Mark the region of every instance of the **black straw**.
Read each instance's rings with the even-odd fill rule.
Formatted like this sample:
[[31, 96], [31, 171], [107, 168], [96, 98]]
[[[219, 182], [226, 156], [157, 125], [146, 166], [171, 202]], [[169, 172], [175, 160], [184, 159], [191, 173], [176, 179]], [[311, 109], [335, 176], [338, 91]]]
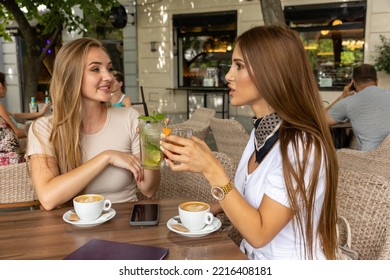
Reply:
[[145, 101], [144, 93], [143, 88], [143, 86], [140, 86], [142, 100], [144, 109], [145, 116], [149, 116], [147, 105]]

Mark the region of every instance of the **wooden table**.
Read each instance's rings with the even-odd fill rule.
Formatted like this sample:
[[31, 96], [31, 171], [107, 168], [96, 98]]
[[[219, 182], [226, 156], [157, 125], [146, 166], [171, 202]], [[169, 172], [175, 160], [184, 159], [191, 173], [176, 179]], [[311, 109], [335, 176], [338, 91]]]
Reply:
[[0, 212], [0, 259], [22, 259], [26, 260], [33, 259], [45, 260], [52, 259], [62, 259], [66, 256], [92, 239], [99, 239], [136, 244], [163, 247], [169, 249], [168, 255], [163, 259], [171, 259], [175, 260], [186, 259], [202, 260], [207, 259], [217, 260], [228, 259], [246, 259], [246, 257], [233, 242], [223, 231], [219, 230], [204, 237], [194, 238], [184, 237], [169, 230], [166, 225], [167, 221], [177, 214], [177, 205], [187, 199], [166, 199], [162, 200], [154, 200], [141, 201], [147, 203], [158, 203], [160, 207], [160, 220], [158, 226], [129, 226], [130, 216], [134, 203], [112, 204], [117, 213], [115, 217], [106, 223], [94, 227], [82, 228], [66, 223], [62, 218], [63, 214], [71, 208], [62, 208], [51, 211], [39, 210], [32, 211]]

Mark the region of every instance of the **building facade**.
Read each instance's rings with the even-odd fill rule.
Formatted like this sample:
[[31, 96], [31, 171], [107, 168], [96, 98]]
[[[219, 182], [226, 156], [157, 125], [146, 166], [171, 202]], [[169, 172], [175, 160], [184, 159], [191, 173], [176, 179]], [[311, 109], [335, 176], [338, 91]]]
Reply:
[[[264, 24], [259, 0], [199, 0], [195, 1], [187, 0], [176, 1], [168, 0], [138, 0], [136, 1], [121, 1], [122, 5], [127, 9], [129, 20], [123, 31], [123, 64], [125, 77], [126, 93], [131, 96], [134, 101], [140, 101], [140, 92], [139, 87], [143, 86], [147, 103], [157, 107], [160, 112], [168, 113], [186, 113], [187, 96], [184, 92], [169, 90], [178, 86], [180, 78], [177, 71], [180, 71], [178, 53], [177, 37], [173, 20], [176, 15], [218, 13], [236, 11], [236, 30], [237, 36], [252, 26]], [[390, 0], [366, 0], [366, 7], [364, 38], [364, 63], [373, 63], [376, 55], [376, 47], [380, 42], [380, 34], [390, 38]], [[6, 72], [9, 89], [8, 97], [5, 102], [10, 111], [20, 111], [22, 101], [19, 77], [17, 44], [13, 42], [0, 42], [0, 71]], [[318, 0], [282, 0], [282, 7], [317, 4], [355, 2], [351, 1], [330, 0], [326, 1]], [[333, 91], [321, 90], [324, 101], [331, 102], [339, 95], [341, 91]], [[379, 72], [379, 86], [390, 89], [390, 77], [384, 73]], [[230, 115], [250, 115], [250, 110], [243, 108], [230, 108]], [[68, 34], [63, 34], [64, 42], [75, 37]]]

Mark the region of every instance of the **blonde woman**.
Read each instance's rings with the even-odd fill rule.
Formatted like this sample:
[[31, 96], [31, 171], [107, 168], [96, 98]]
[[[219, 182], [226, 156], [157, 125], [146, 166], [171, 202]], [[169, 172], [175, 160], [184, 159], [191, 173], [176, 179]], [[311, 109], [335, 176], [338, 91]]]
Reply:
[[[283, 26], [264, 26], [250, 29], [238, 37], [232, 58], [232, 65], [225, 77], [230, 89], [231, 106], [250, 106], [255, 116], [253, 120], [254, 127], [237, 169], [234, 182], [230, 182], [228, 175], [205, 143], [198, 138], [186, 139], [175, 136], [166, 136], [168, 142], [162, 141], [161, 145], [164, 152], [169, 158], [168, 163], [172, 170], [201, 172], [210, 183], [212, 195], [219, 201], [219, 205], [213, 207], [214, 214], [223, 210], [244, 238], [241, 244], [241, 250], [251, 259], [335, 259], [336, 247], [336, 191], [338, 175], [337, 158], [323, 110], [322, 103], [314, 77], [305, 50], [297, 33]], [[176, 142], [178, 146], [169, 143]], [[173, 161], [182, 163], [177, 165]]]
[[98, 40], [90, 38], [80, 38], [65, 44], [59, 51], [56, 57], [50, 89], [53, 106], [53, 116], [43, 117], [33, 123], [30, 128], [27, 154], [31, 163], [32, 180], [42, 206], [48, 211], [69, 201], [80, 192], [101, 194], [115, 203], [137, 200], [136, 192], [137, 186], [144, 195], [149, 196], [153, 195], [159, 185], [160, 179], [160, 171], [142, 170], [139, 158], [140, 150], [137, 130], [139, 113], [131, 108], [123, 108], [107, 106], [110, 100], [114, 78], [112, 74], [112, 65], [109, 55]]

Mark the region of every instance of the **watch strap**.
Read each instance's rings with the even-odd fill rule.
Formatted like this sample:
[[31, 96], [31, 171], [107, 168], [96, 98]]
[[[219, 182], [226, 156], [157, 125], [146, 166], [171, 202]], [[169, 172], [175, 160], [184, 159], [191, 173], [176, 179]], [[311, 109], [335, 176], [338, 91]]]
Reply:
[[[211, 190], [211, 192], [214, 198], [218, 200], [223, 200], [228, 193], [234, 188], [234, 186], [231, 180], [226, 185], [222, 186], [213, 186]], [[219, 190], [220, 194], [220, 196], [215, 194], [214, 195], [213, 189], [218, 190]]]
[[230, 180], [228, 184], [225, 185], [220, 187], [223, 191], [225, 195], [231, 191], [234, 187], [232, 181]]

